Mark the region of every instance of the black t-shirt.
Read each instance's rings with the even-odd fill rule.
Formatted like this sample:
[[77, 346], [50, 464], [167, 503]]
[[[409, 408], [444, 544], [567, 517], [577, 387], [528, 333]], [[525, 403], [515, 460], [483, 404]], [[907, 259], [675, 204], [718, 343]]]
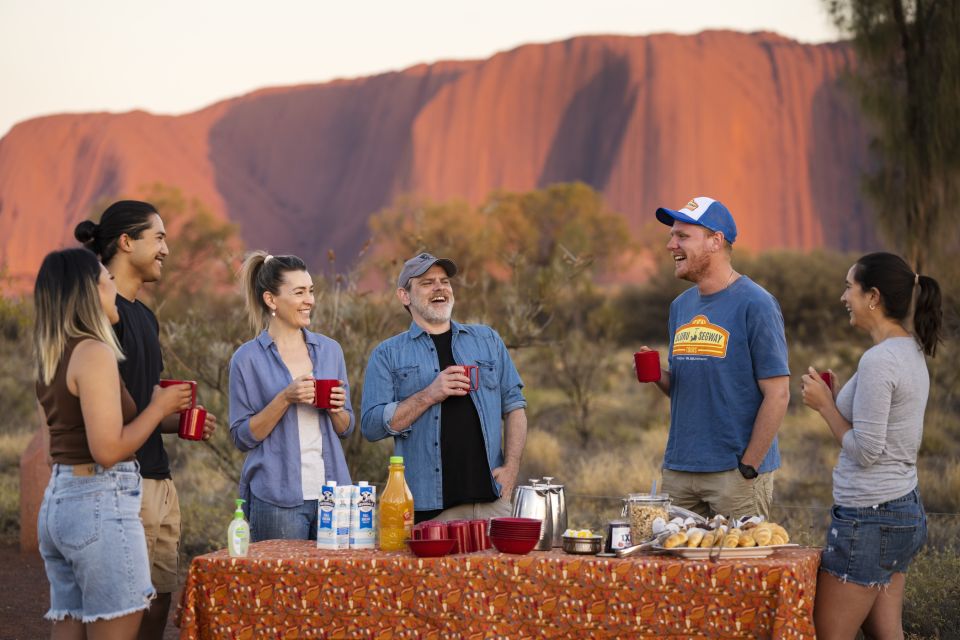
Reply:
[[[139, 300], [131, 302], [118, 294], [116, 300], [120, 321], [113, 326], [126, 359], [119, 364], [120, 374], [140, 413], [150, 404], [154, 386], [159, 382], [163, 364], [159, 336], [159, 325], [154, 313]], [[142, 477], [152, 479], [166, 479], [171, 477], [168, 457], [164, 447], [161, 433], [158, 426], [137, 452]]]
[[[468, 395], [462, 396], [451, 396], [441, 403], [441, 435], [440, 442], [442, 466], [443, 496], [444, 509], [467, 503], [491, 502], [497, 499], [493, 489], [479, 414], [472, 398]], [[452, 331], [437, 335], [431, 335], [437, 350], [440, 371], [455, 364], [468, 364], [455, 362], [452, 352]]]

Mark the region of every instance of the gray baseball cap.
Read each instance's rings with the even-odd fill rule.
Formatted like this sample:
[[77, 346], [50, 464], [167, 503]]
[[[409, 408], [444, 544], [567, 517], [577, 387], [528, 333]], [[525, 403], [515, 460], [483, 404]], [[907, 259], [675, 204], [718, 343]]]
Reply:
[[428, 253], [421, 253], [405, 262], [398, 279], [398, 288], [406, 288], [411, 278], [420, 276], [428, 270], [435, 264], [439, 264], [446, 272], [449, 277], [456, 275], [458, 269], [453, 260], [438, 258]]

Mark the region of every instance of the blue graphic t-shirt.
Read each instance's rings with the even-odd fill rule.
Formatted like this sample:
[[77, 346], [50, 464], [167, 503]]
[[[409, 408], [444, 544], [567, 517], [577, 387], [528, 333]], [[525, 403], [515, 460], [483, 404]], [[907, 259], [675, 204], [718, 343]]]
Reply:
[[[735, 469], [750, 440], [755, 419], [763, 398], [757, 380], [790, 375], [782, 314], [777, 299], [744, 275], [723, 290], [711, 295], [701, 296], [696, 286], [685, 291], [671, 303], [669, 321], [670, 343], [669, 367], [670, 371], [671, 420], [669, 436], [664, 458], [664, 468], [678, 471], [713, 472]], [[778, 443], [775, 439], [758, 471], [767, 472], [780, 467]]]

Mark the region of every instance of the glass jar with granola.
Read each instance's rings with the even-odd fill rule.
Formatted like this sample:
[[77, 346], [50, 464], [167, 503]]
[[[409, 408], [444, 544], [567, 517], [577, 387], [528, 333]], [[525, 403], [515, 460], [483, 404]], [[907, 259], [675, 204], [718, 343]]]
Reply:
[[638, 544], [650, 540], [653, 536], [652, 523], [658, 516], [666, 521], [669, 521], [668, 511], [670, 502], [668, 494], [633, 493], [624, 499], [624, 515], [629, 519], [632, 544]]

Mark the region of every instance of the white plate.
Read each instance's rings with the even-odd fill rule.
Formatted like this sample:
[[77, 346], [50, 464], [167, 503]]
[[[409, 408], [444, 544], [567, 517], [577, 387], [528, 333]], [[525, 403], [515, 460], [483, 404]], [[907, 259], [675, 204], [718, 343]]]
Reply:
[[652, 550], [677, 556], [688, 559], [703, 559], [760, 558], [772, 555], [778, 548], [796, 547], [800, 545], [790, 543], [778, 545], [747, 547], [701, 548], [691, 548], [681, 546], [669, 549], [658, 546], [653, 546]]

